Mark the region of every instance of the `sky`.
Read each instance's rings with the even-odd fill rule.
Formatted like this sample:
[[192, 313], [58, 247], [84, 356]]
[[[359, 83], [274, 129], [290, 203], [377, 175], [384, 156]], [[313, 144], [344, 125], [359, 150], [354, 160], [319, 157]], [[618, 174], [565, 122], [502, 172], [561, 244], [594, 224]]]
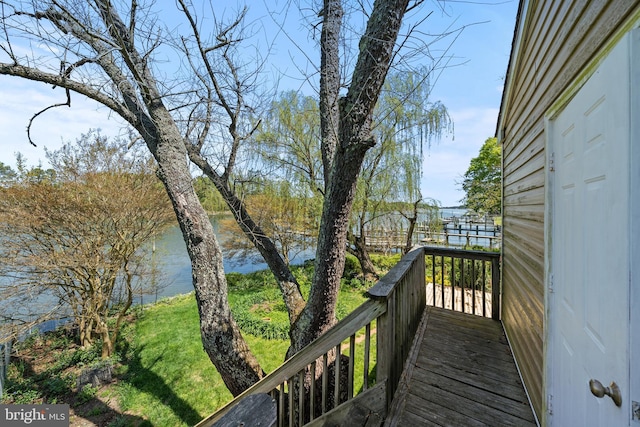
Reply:
[[[421, 184], [423, 198], [433, 198], [443, 206], [457, 206], [464, 196], [460, 183], [471, 159], [477, 155], [481, 146], [487, 138], [494, 136], [513, 35], [518, 4], [518, 0], [440, 1], [427, 0], [411, 17], [415, 22], [429, 14], [420, 27], [427, 40], [428, 35], [452, 31], [451, 35], [429, 46], [434, 56], [441, 52], [447, 57], [447, 65], [432, 77], [431, 101], [441, 101], [447, 108], [454, 123], [454, 133], [432, 142], [423, 159], [424, 173]], [[53, 103], [65, 102], [66, 98], [64, 90], [13, 77], [0, 76], [0, 162], [15, 167], [15, 153], [20, 152], [31, 165], [46, 164], [44, 148], [55, 150], [65, 142], [73, 141], [90, 129], [100, 128], [103, 135], [114, 136], [124, 134], [123, 121], [94, 102], [72, 93], [71, 106], [51, 109], [35, 118], [30, 134], [37, 147], [29, 144], [26, 133], [27, 124], [32, 116]], [[250, 18], [265, 25], [266, 38], [273, 42], [273, 69], [286, 75], [280, 79], [280, 89], [301, 88], [300, 80], [295, 78], [300, 69], [308, 69], [307, 58], [318, 58], [319, 54], [309, 51], [313, 46], [299, 17], [294, 13], [282, 13], [283, 0], [249, 3]], [[172, 14], [165, 14], [163, 8], [171, 9], [173, 1], [159, 0], [159, 19]], [[286, 36], [273, 28], [274, 22], [284, 22]], [[276, 16], [265, 11], [281, 11]]]

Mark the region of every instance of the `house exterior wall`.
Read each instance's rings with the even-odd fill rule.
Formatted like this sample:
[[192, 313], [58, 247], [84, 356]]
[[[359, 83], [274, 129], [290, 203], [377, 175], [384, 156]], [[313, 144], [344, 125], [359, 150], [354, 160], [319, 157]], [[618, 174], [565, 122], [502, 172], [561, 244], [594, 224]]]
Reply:
[[609, 39], [624, 22], [638, 10], [640, 1], [634, 0], [585, 1], [573, 0], [531, 0], [521, 1], [516, 31], [498, 125], [498, 136], [503, 146], [503, 241], [502, 320], [535, 413], [539, 420], [544, 419], [545, 401], [544, 383], [545, 291], [544, 287], [545, 277], [544, 264], [545, 166], [548, 161], [545, 151], [545, 114], [568, 87], [600, 52]]

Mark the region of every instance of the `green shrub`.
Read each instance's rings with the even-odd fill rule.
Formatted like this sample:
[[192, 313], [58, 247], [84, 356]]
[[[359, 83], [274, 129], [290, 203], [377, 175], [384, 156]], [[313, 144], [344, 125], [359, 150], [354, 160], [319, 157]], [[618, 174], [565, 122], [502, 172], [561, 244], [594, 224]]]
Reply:
[[386, 273], [394, 266], [398, 263], [402, 256], [402, 254], [387, 255], [375, 254], [371, 254], [371, 259], [375, 267], [381, 272]]
[[41, 384], [42, 391], [48, 396], [57, 396], [65, 394], [71, 391], [74, 381], [71, 376], [66, 376], [62, 377], [58, 376], [55, 376], [45, 379]]
[[90, 384], [86, 384], [78, 393], [76, 397], [76, 405], [81, 405], [93, 399], [97, 394], [98, 388]]
[[26, 389], [24, 390], [18, 390], [11, 393], [7, 393], [11, 399], [13, 404], [31, 404], [38, 403], [42, 397], [39, 391], [35, 389]]

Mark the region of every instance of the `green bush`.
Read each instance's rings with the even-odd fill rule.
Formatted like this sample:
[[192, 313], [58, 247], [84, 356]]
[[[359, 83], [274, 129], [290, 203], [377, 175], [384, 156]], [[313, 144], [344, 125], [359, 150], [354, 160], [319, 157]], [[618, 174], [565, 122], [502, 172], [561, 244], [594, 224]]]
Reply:
[[76, 397], [76, 405], [81, 405], [93, 399], [97, 394], [98, 388], [90, 384], [86, 384], [78, 393]]
[[46, 396], [57, 396], [66, 394], [70, 392], [74, 382], [72, 376], [66, 376], [62, 377], [58, 376], [53, 376], [48, 378], [41, 383], [42, 390]]
[[394, 266], [398, 263], [402, 256], [402, 254], [387, 255], [375, 254], [371, 254], [371, 259], [374, 265], [379, 271], [383, 272], [387, 272]]
[[10, 397], [13, 404], [33, 404], [39, 402], [42, 397], [39, 391], [35, 389], [26, 389], [24, 390], [18, 390], [11, 393], [7, 393]]

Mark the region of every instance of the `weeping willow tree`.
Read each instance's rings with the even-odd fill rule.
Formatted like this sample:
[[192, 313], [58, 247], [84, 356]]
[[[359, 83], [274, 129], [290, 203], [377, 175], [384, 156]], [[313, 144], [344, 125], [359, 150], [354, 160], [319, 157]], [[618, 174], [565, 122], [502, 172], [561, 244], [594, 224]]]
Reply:
[[365, 278], [372, 279], [378, 276], [369, 257], [367, 234], [374, 230], [389, 239], [400, 230], [397, 212], [405, 219], [408, 233], [405, 237], [406, 242], [410, 242], [417, 217], [418, 208], [423, 199], [420, 189], [424, 151], [429, 148], [432, 141], [437, 140], [445, 133], [453, 133], [453, 123], [445, 106], [440, 101], [434, 102], [429, 100], [431, 88], [428, 68], [414, 72], [389, 74], [374, 113], [374, 133], [379, 143], [367, 153], [357, 188], [349, 235], [349, 250], [359, 259]]
[[[393, 73], [388, 76], [374, 114], [373, 135], [378, 142], [365, 156], [361, 175], [358, 181], [355, 199], [348, 232], [348, 251], [358, 257], [366, 280], [373, 280], [378, 277], [367, 248], [367, 232], [374, 229], [388, 236], [391, 229], [411, 230], [406, 240], [411, 241], [411, 234], [416, 221], [418, 206], [424, 202], [420, 189], [423, 154], [432, 142], [454, 128], [446, 108], [442, 103], [428, 101], [431, 88], [428, 78], [430, 69], [422, 69], [414, 72]], [[272, 106], [255, 140], [260, 164], [271, 164], [270, 174], [285, 182], [297, 183], [297, 200], [307, 207], [320, 207], [324, 181], [320, 143], [320, 124], [317, 99], [286, 91]], [[275, 216], [287, 217], [284, 212], [274, 210], [277, 206], [299, 209], [295, 204], [278, 201], [278, 197], [291, 198], [290, 194], [276, 194], [270, 192], [273, 207], [268, 209], [264, 204], [254, 207], [253, 211], [264, 216], [270, 209]], [[310, 232], [317, 233], [317, 222], [309, 219], [306, 223]], [[320, 209], [307, 209], [306, 213], [319, 215]], [[309, 235], [301, 236], [300, 244], [308, 243]]]

